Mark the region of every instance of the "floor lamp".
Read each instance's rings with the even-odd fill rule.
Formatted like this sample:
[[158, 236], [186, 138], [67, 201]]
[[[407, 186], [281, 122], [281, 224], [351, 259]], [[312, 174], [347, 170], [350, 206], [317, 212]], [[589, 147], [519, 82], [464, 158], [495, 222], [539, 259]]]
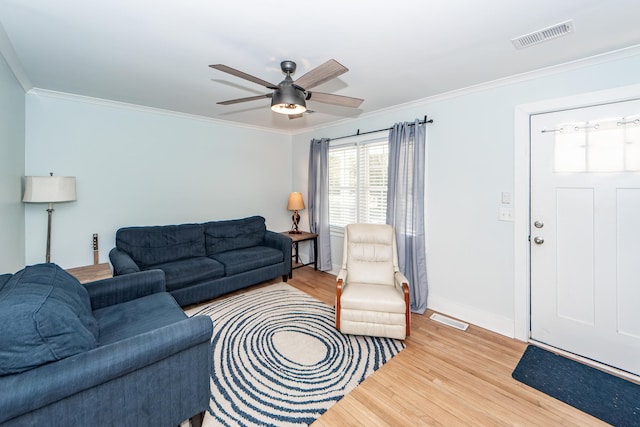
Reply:
[[48, 207], [46, 210], [48, 213], [48, 222], [46, 248], [46, 262], [50, 264], [51, 240], [51, 231], [53, 207], [53, 203], [75, 201], [76, 199], [76, 184], [75, 177], [68, 177], [54, 176], [51, 172], [49, 176], [25, 176], [25, 186], [23, 202], [30, 203], [48, 203]]

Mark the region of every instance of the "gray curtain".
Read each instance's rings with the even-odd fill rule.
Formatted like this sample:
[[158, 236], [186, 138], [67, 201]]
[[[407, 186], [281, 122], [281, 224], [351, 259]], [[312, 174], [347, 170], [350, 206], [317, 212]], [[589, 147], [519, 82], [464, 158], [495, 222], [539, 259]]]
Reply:
[[318, 254], [313, 254], [313, 247], [310, 248], [310, 257], [316, 257], [318, 269], [322, 271], [328, 271], [332, 269], [331, 251], [330, 242], [328, 194], [328, 155], [329, 139], [324, 138], [320, 139], [312, 139], [310, 143], [309, 158], [308, 203], [308, 211], [310, 226], [310, 232], [318, 234]]
[[395, 227], [398, 250], [399, 266], [401, 272], [408, 278], [411, 298], [411, 311], [422, 314], [426, 311], [428, 290], [426, 265], [424, 211], [425, 165], [426, 124], [420, 124], [418, 119], [413, 123], [397, 123], [391, 128], [389, 136], [389, 162], [387, 208], [386, 222]]

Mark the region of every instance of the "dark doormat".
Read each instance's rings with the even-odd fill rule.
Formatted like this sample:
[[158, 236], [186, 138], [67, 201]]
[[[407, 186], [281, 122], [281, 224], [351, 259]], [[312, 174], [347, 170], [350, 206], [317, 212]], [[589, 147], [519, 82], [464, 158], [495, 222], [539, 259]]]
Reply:
[[640, 386], [631, 382], [550, 352], [535, 346], [529, 345], [512, 374], [513, 378], [523, 383], [612, 425], [621, 427], [632, 426], [640, 426]]

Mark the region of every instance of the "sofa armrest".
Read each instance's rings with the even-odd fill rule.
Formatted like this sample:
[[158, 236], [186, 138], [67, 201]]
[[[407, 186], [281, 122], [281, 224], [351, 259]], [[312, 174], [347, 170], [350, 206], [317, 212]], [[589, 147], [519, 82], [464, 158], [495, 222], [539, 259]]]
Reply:
[[148, 295], [166, 291], [164, 271], [158, 269], [154, 269], [101, 280], [84, 284], [90, 296], [91, 304], [93, 310], [132, 300]]
[[23, 373], [0, 377], [0, 390], [10, 390], [10, 393], [2, 393], [0, 400], [0, 423], [74, 395], [83, 391], [122, 377], [193, 347], [210, 341], [213, 330], [211, 319], [207, 316], [196, 316], [117, 342], [69, 357], [60, 361], [46, 364]]
[[0, 291], [3, 287], [9, 280], [12, 276], [12, 274], [4, 274], [0, 275]]
[[116, 247], [109, 252], [109, 256], [111, 263], [113, 267], [114, 276], [132, 273], [141, 271], [140, 268], [130, 256], [130, 255]]
[[265, 243], [267, 246], [275, 248], [283, 252], [286, 273], [291, 271], [292, 253], [292, 242], [291, 238], [280, 233], [274, 232], [266, 229], [265, 236]]

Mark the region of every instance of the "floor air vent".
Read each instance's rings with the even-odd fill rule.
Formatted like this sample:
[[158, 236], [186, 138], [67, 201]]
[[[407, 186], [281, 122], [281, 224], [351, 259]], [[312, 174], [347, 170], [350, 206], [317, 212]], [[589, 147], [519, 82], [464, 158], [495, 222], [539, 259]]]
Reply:
[[433, 313], [430, 317], [430, 319], [446, 325], [463, 331], [466, 331], [469, 325], [466, 323], [456, 320], [447, 317], [436, 313]]
[[522, 49], [537, 44], [573, 33], [574, 29], [572, 20], [569, 20], [562, 23], [536, 31], [513, 39], [511, 41], [517, 49]]

